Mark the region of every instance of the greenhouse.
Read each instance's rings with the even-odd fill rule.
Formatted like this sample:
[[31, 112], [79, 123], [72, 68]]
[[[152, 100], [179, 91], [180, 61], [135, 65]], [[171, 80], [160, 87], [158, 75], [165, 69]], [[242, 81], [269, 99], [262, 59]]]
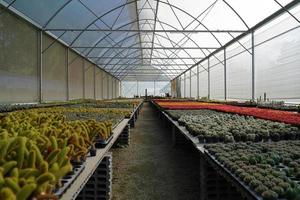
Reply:
[[300, 200], [300, 0], [186, 0], [182, 1], [164, 0], [0, 0], [0, 200], [86, 200], [170, 200]]

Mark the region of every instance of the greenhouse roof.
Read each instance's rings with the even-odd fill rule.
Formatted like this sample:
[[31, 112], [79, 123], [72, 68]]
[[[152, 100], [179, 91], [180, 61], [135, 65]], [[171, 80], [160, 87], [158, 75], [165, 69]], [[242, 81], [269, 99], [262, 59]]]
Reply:
[[239, 36], [250, 32], [253, 27], [279, 10], [289, 12], [287, 8], [295, 5], [299, 0], [222, 0], [117, 0], [1, 0], [1, 4], [7, 8], [25, 18], [43, 31], [47, 32], [99, 66], [121, 80], [171, 80], [211, 54]]

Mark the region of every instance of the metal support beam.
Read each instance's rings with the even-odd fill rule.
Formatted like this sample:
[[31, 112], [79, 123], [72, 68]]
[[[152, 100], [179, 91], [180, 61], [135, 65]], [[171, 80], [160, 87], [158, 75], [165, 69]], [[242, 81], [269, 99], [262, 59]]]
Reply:
[[154, 96], [155, 96], [156, 84], [155, 80], [154, 83]]
[[138, 80], [137, 83], [137, 96], [139, 96], [139, 89]]
[[208, 58], [208, 98], [209, 100], [211, 95], [210, 94], [210, 58]]
[[[288, 10], [299, 4], [300, 2], [299, 0], [293, 0], [285, 6], [263, 20], [245, 32], [236, 37], [218, 49], [212, 52], [205, 58], [196, 63], [189, 68], [191, 68], [201, 63], [210, 57], [214, 55], [222, 50], [226, 47], [230, 46], [230, 45], [246, 36], [252, 32], [258, 29], [268, 23]], [[182, 73], [177, 76], [177, 77], [181, 75], [186, 72], [183, 72]]]
[[69, 98], [69, 48], [66, 48], [66, 99], [67, 101], [71, 100]]
[[94, 98], [96, 101], [96, 66], [93, 65], [93, 71], [94, 81], [93, 85], [94, 83]]
[[252, 56], [252, 99], [254, 102], [255, 98], [255, 48], [254, 35], [254, 31], [252, 31], [251, 34], [251, 40]]
[[39, 95], [38, 99], [39, 103], [42, 103], [43, 99], [43, 88], [42, 81], [43, 75], [42, 77], [43, 63], [43, 33], [42, 31], [38, 31], [38, 59], [39, 57], [38, 62], [38, 69], [39, 75], [38, 73], [39, 86], [38, 86], [39, 88], [38, 97]]
[[109, 93], [109, 81], [110, 77], [111, 76], [107, 75], [107, 90], [106, 88], [107, 93], [106, 96], [107, 94], [107, 99], [109, 99], [110, 98]]
[[[135, 64], [127, 63], [129, 64], [120, 63], [118, 64], [105, 64], [108, 66], [119, 66], [117, 65], [126, 66], [139, 66], [141, 67], [146, 66], [150, 67], [151, 66], [171, 66], [175, 65], [171, 63], [169, 64]], [[181, 66], [192, 65], [192, 63], [187, 63], [189, 64], [176, 64], [177, 66]], [[104, 63], [98, 63], [98, 65], [104, 65]], [[106, 69], [109, 70], [109, 68]]]
[[283, 9], [292, 17], [299, 23], [300, 23], [299, 19], [294, 15], [287, 9], [281, 4], [276, 0], [273, 0]]
[[179, 33], [177, 34], [183, 33], [181, 34], [188, 33], [242, 33], [248, 31], [246, 30], [188, 30], [184, 29], [180, 30], [170, 29], [163, 30], [161, 29], [149, 30], [145, 29], [141, 30], [135, 29], [92, 29], [94, 28], [86, 29], [78, 29], [74, 28], [70, 29], [66, 28], [48, 28], [44, 30], [47, 31], [69, 31], [71, 32], [76, 31], [95, 32], [131, 32], [150, 33]]
[[197, 65], [197, 99], [199, 99], [199, 65]]
[[186, 73], [184, 73], [184, 99], [186, 96]]
[[[187, 69], [183, 67], [174, 68], [170, 68], [166, 67], [162, 68], [156, 68], [156, 66], [154, 67], [148, 66], [143, 67], [134, 69], [127, 68], [113, 69], [107, 69], [108, 71], [114, 73], [112, 72], [117, 72], [121, 73], [127, 71], [161, 71], [159, 72], [164, 71], [178, 71]], [[121, 70], [123, 71], [120, 71]]]
[[189, 87], [190, 93], [190, 98], [192, 97], [192, 93], [191, 95], [192, 91], [192, 83], [191, 85], [192, 81], [191, 83], [192, 77], [192, 70], [190, 70], [190, 81], [189, 79], [190, 83], [190, 89]]
[[176, 80], [177, 84], [176, 82], [176, 98], [181, 98], [181, 92], [182, 94], [181, 87], [181, 79], [179, 76]]
[[153, 48], [151, 47], [142, 47], [124, 46], [99, 46], [95, 47], [87, 46], [73, 46], [70, 48], [81, 49], [86, 49], [90, 48], [97, 49], [134, 49], [143, 50], [147, 49], [152, 50], [150, 49], [163, 50], [181, 49], [192, 49], [196, 50], [201, 49], [212, 49], [214, 50], [220, 48], [218, 47], [185, 47], [158, 47], [154, 46]]
[[85, 63], [83, 58], [82, 61], [82, 66], [83, 80], [83, 99], [85, 99]]
[[[154, 20], [153, 31], [151, 41], [151, 49], [150, 58], [150, 62], [152, 62], [152, 59], [151, 61], [153, 54], [153, 49], [154, 45], [155, 33], [156, 29], [157, 17], [158, 12], [159, 0], [158, 2], [157, 0], [156, 5], [154, 16]], [[151, 6], [152, 12], [153, 10]]]
[[[172, 57], [174, 58], [168, 57], [154, 57], [156, 58], [152, 57], [153, 58], [147, 57], [142, 58], [145, 60], [149, 59], [154, 60], [182, 60], [189, 59], [187, 60], [199, 59], [197, 60], [202, 59], [205, 57]], [[91, 58], [108, 59], [123, 59], [128, 60], [135, 59], [133, 60], [138, 59], [143, 59], [140, 57], [100, 57], [102, 56], [96, 57], [90, 56], [86, 58]]]
[[121, 98], [123, 94], [122, 89], [122, 83], [123, 82], [119, 81], [119, 93], [120, 93], [119, 95]]
[[101, 76], [101, 83], [102, 81], [101, 88], [102, 86], [101, 95], [101, 99], [104, 99], [104, 73], [106, 72], [102, 71]]
[[162, 73], [147, 73], [143, 72], [139, 73], [138, 72], [135, 72], [131, 73], [122, 74], [119, 76], [124, 76], [124, 77], [136, 75], [137, 76], [144, 76], [148, 75], [149, 77], [149, 75], [164, 76], [169, 76], [167, 77], [171, 76], [175, 76], [179, 73], [170, 73], [166, 74]]
[[226, 55], [226, 48], [224, 48], [224, 63], [223, 61], [224, 65], [224, 99], [227, 100], [227, 70]]
[[[135, 4], [136, 10], [137, 25], [137, 27], [139, 35], [139, 39], [140, 47], [142, 47], [141, 33], [140, 26], [139, 14], [138, 9], [138, 4], [136, 0]], [[144, 63], [143, 56], [144, 58], [143, 54], [143, 50], [141, 50], [142, 63]], [[129, 33], [128, 31], [127, 33]]]

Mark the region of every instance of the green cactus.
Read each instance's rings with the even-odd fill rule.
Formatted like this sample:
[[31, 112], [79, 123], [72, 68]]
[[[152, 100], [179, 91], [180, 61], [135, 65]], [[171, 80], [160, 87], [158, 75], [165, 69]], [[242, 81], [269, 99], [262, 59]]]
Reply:
[[60, 150], [58, 149], [53, 150], [48, 156], [47, 159], [46, 159], [49, 164], [51, 165], [52, 163], [56, 162], [57, 159], [60, 152]]
[[70, 150], [70, 148], [69, 147], [65, 147], [65, 148], [61, 150], [59, 154], [57, 156], [57, 162], [60, 167], [62, 167], [62, 163], [63, 163], [65, 158]]
[[33, 176], [34, 177], [38, 176], [40, 173], [36, 168], [28, 168], [24, 169], [20, 169], [19, 173], [19, 177], [28, 178]]
[[41, 153], [39, 148], [34, 144], [32, 144], [32, 148], [36, 153], [36, 159], [37, 163], [42, 163], [43, 160], [44, 162], [43, 157]]
[[54, 136], [50, 136], [49, 138], [51, 143], [52, 150], [56, 150], [58, 148], [58, 144], [56, 138]]
[[37, 186], [36, 184], [32, 183], [30, 184], [25, 185], [21, 190], [20, 188], [20, 190], [17, 194], [17, 200], [25, 200], [29, 198], [32, 193], [33, 193]]
[[20, 190], [20, 188], [17, 182], [12, 178], [8, 177], [9, 178], [5, 178], [5, 185], [8, 187], [12, 189], [12, 190], [15, 194], [19, 192]]
[[2, 172], [0, 172], [0, 188], [2, 188], [2, 186], [3, 186], [5, 182]]
[[54, 176], [55, 176], [57, 181], [61, 179], [63, 177], [69, 172], [72, 171], [72, 166], [70, 163], [57, 170], [53, 171]]
[[15, 195], [13, 191], [8, 187], [5, 187], [1, 189], [0, 192], [0, 199], [7, 200], [17, 200]]
[[48, 162], [44, 161], [40, 164], [40, 171], [43, 173], [48, 172], [49, 165]]
[[14, 168], [10, 171], [10, 177], [13, 177], [17, 179], [19, 178], [19, 169], [16, 167]]
[[49, 172], [45, 172], [47, 173], [44, 173], [37, 178], [36, 181], [38, 185], [40, 185], [46, 182], [51, 182], [56, 180], [55, 176], [51, 173]]
[[5, 158], [5, 157], [7, 154], [8, 150], [11, 145], [11, 143], [16, 139], [14, 138], [9, 138], [9, 139], [1, 141], [2, 144], [0, 150], [0, 160], [6, 159]]
[[18, 144], [17, 155], [17, 159], [18, 167], [21, 168], [22, 168], [24, 160], [25, 151], [27, 138], [23, 137], [18, 137]]
[[35, 168], [36, 166], [35, 167], [36, 161], [36, 152], [33, 150], [32, 149], [29, 153], [28, 160], [28, 167], [31, 168]]
[[2, 167], [3, 167], [3, 175], [5, 175], [10, 172], [13, 168], [17, 166], [17, 162], [15, 161], [8, 161], [10, 162], [6, 162]]

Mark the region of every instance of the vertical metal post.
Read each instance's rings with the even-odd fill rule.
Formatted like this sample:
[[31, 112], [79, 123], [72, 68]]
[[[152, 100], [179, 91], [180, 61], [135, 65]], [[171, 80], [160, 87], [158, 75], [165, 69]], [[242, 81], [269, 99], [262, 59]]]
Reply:
[[119, 96], [123, 97], [122, 96], [122, 83], [123, 82], [119, 81]]
[[210, 99], [210, 58], [208, 58], [208, 99]]
[[138, 86], [138, 80], [137, 82], [137, 96], [139, 96], [139, 86], [138, 88], [139, 84]]
[[115, 77], [114, 79], [114, 98], [116, 98], [117, 94], [117, 83]]
[[93, 65], [93, 67], [94, 71], [93, 69], [94, 75], [94, 98], [96, 101], [96, 66]]
[[199, 99], [199, 65], [197, 65], [197, 99]]
[[179, 76], [180, 82], [180, 98], [182, 98], [183, 91], [181, 90], [182, 88], [181, 86], [182, 82], [182, 78], [183, 77]]
[[110, 99], [109, 90], [109, 83], [110, 79], [109, 81], [110, 77], [108, 73], [107, 76], [107, 99]]
[[101, 93], [101, 99], [104, 99], [104, 71], [101, 70], [101, 83], [102, 81], [101, 88], [102, 86]]
[[42, 103], [43, 99], [43, 95], [42, 78], [43, 62], [43, 43], [42, 41], [43, 37], [43, 33], [42, 31], [38, 31], [38, 46], [39, 44], [38, 49], [39, 49], [38, 52], [38, 59], [39, 57], [38, 64], [38, 73], [39, 71], [38, 78], [39, 83], [38, 88], [39, 88], [38, 93], [38, 99], [39, 103]]
[[224, 48], [224, 99], [227, 100], [227, 71], [226, 56], [226, 48]]
[[252, 99], [254, 102], [255, 98], [255, 51], [254, 36], [254, 31], [251, 32], [252, 49]]
[[82, 60], [83, 74], [83, 99], [85, 99], [85, 63], [83, 58]]
[[71, 100], [69, 98], [69, 48], [66, 48], [66, 97], [67, 101]]
[[110, 80], [111, 84], [111, 98], [114, 98], [114, 79], [115, 78], [111, 77], [111, 82]]
[[184, 73], [184, 99], [186, 96], [186, 73]]
[[190, 95], [190, 99], [192, 96], [192, 89], [191, 91], [192, 87], [192, 83], [191, 85], [192, 81], [191, 83], [192, 77], [192, 69], [190, 69], [190, 81], [189, 79], [190, 85], [190, 89], [189, 87]]
[[156, 87], [156, 82], [154, 80], [154, 95], [155, 97]]
[[116, 87], [115, 89], [116, 85], [115, 82], [115, 78], [113, 78], [113, 98], [115, 98], [116, 94], [115, 95], [116, 91]]

